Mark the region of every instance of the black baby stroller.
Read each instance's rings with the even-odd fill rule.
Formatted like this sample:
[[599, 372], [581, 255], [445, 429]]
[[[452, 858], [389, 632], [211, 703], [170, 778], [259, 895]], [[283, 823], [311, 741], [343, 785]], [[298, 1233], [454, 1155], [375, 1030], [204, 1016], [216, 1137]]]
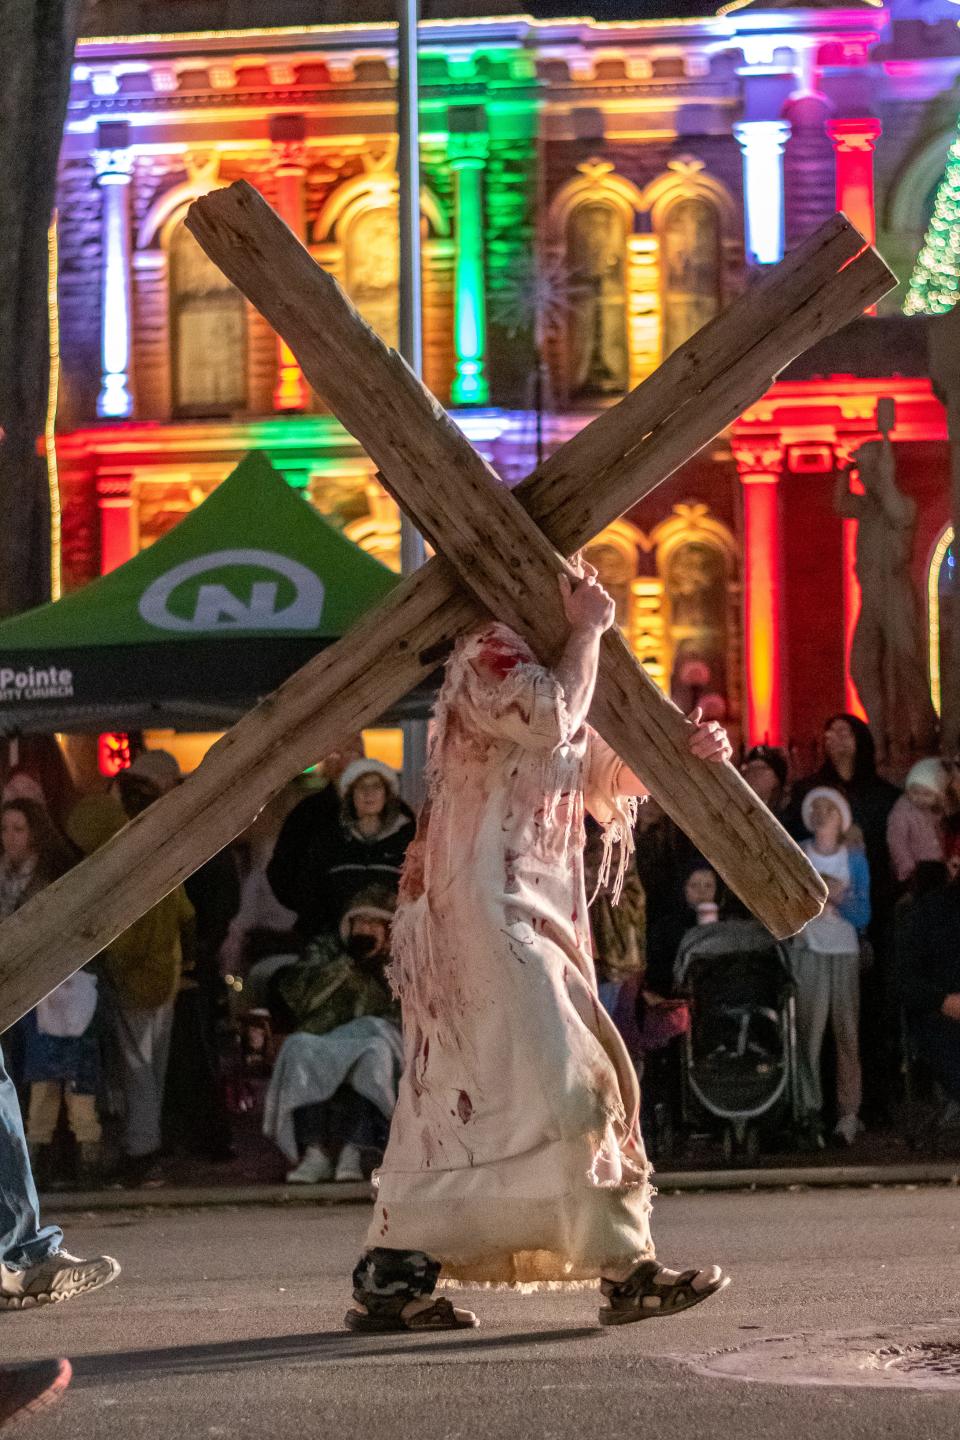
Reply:
[[676, 992], [689, 1000], [691, 1025], [682, 1042], [682, 1117], [685, 1127], [722, 1132], [725, 1160], [754, 1160], [759, 1152], [761, 1131], [797, 1136], [799, 1125], [798, 1071], [794, 983], [788, 953], [763, 927], [753, 920], [732, 920], [694, 927], [681, 940], [675, 967]]

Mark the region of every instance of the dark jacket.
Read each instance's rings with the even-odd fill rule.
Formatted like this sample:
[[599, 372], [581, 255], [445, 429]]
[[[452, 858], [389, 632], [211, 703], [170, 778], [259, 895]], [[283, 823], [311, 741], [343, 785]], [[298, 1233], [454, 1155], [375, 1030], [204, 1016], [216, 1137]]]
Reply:
[[405, 853], [416, 829], [411, 811], [402, 801], [397, 826], [386, 835], [367, 840], [342, 824], [340, 797], [335, 786], [331, 785], [301, 801], [286, 818], [267, 869], [267, 879], [278, 900], [297, 914], [297, 930], [304, 941], [336, 928], [343, 910], [356, 891], [374, 880], [396, 888]]
[[960, 883], [955, 881], [929, 893], [902, 908], [898, 917], [897, 940], [897, 974], [900, 993], [906, 1009], [916, 1018], [926, 1014], [939, 1013], [944, 999], [949, 994], [960, 993]]
[[893, 901], [895, 888], [892, 876], [886, 835], [888, 817], [901, 792], [896, 786], [879, 775], [876, 768], [875, 744], [868, 726], [856, 716], [844, 713], [831, 719], [841, 718], [849, 724], [856, 738], [857, 751], [853, 776], [847, 782], [827, 759], [815, 773], [800, 780], [793, 786], [790, 804], [782, 820], [786, 829], [798, 841], [807, 837], [808, 832], [802, 821], [802, 802], [811, 789], [821, 786], [837, 789], [850, 803], [853, 820], [862, 832], [870, 874], [871, 892], [875, 920], [884, 920]]

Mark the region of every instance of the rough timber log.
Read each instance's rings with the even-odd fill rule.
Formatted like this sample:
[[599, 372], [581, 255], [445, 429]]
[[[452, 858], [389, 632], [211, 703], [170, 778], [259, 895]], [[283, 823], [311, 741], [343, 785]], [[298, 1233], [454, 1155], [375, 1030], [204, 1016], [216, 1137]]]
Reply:
[[[336, 281], [313, 262], [255, 190], [233, 187], [196, 202], [187, 222], [200, 244], [291, 346], [309, 382], [379, 466], [383, 482], [488, 609], [525, 635], [545, 664], [555, 657], [568, 633], [556, 578], [566, 564], [537, 525], [397, 354], [386, 347], [349, 303]], [[820, 910], [824, 886], [804, 856], [733, 768], [690, 763], [689, 724], [642, 670], [617, 635], [607, 635], [592, 721], [746, 904], [778, 934], [789, 934]], [[864, 263], [877, 280], [885, 278], [886, 266], [873, 254]], [[596, 472], [588, 447], [581, 474]], [[288, 299], [297, 296], [294, 319]]]
[[[249, 824], [272, 794], [349, 730], [362, 727], [431, 672], [455, 638], [486, 612], [461, 587], [449, 562], [439, 557], [403, 584], [341, 642], [318, 656], [222, 738], [187, 782], [151, 807], [101, 850], [28, 904], [0, 927], [0, 1032]], [[781, 366], [879, 297], [893, 278], [843, 218], [837, 217], [675, 354], [650, 381], [565, 447], [514, 493], [561, 553], [570, 554], [696, 451], [765, 390]], [[774, 927], [781, 934], [801, 925], [819, 902], [807, 886], [784, 905], [780, 883]], [[231, 191], [248, 210], [258, 197], [241, 183]], [[284, 231], [299, 252], [295, 264], [317, 269], [296, 241]], [[436, 421], [451, 425], [434, 401]], [[776, 834], [771, 855], [783, 849]], [[301, 298], [286, 310], [296, 316]], [[292, 254], [283, 240], [284, 264]]]

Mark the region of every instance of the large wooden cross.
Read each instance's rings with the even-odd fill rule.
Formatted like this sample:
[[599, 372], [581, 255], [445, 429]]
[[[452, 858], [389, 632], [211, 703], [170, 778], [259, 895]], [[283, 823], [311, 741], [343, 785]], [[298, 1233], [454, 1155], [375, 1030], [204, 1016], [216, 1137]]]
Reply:
[[[220, 739], [188, 781], [159, 800], [93, 855], [0, 925], [0, 1033], [248, 825], [272, 795], [348, 733], [364, 727], [432, 672], [458, 636], [491, 612], [523, 633], [546, 664], [554, 657], [566, 634], [557, 578], [568, 557], [693, 455], [762, 394], [789, 360], [863, 311], [896, 283], [889, 269], [842, 215], [835, 217], [667, 360], [646, 382], [570, 440], [511, 494], [404, 362], [375, 336], [341, 291], [254, 189], [243, 181], [194, 202], [186, 223], [208, 254], [272, 324], [295, 354], [307, 379], [378, 465], [383, 482], [439, 552], [338, 643], [320, 654]], [[757, 916], [780, 938], [794, 932], [823, 907], [825, 888], [805, 858], [732, 767], [692, 762], [688, 752], [689, 723], [649, 679], [615, 631], [606, 634], [591, 721]]]

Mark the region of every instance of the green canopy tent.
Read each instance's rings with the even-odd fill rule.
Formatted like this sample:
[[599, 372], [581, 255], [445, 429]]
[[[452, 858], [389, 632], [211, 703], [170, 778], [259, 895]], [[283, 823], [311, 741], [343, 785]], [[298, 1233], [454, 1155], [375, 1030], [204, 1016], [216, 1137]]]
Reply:
[[[257, 452], [252, 454], [195, 510], [158, 541], [109, 574], [52, 603], [0, 622], [0, 735], [161, 728], [209, 730], [227, 727], [323, 647], [341, 637], [361, 615], [388, 595], [398, 578], [321, 518]], [[416, 693], [383, 719], [424, 713], [430, 696]]]

